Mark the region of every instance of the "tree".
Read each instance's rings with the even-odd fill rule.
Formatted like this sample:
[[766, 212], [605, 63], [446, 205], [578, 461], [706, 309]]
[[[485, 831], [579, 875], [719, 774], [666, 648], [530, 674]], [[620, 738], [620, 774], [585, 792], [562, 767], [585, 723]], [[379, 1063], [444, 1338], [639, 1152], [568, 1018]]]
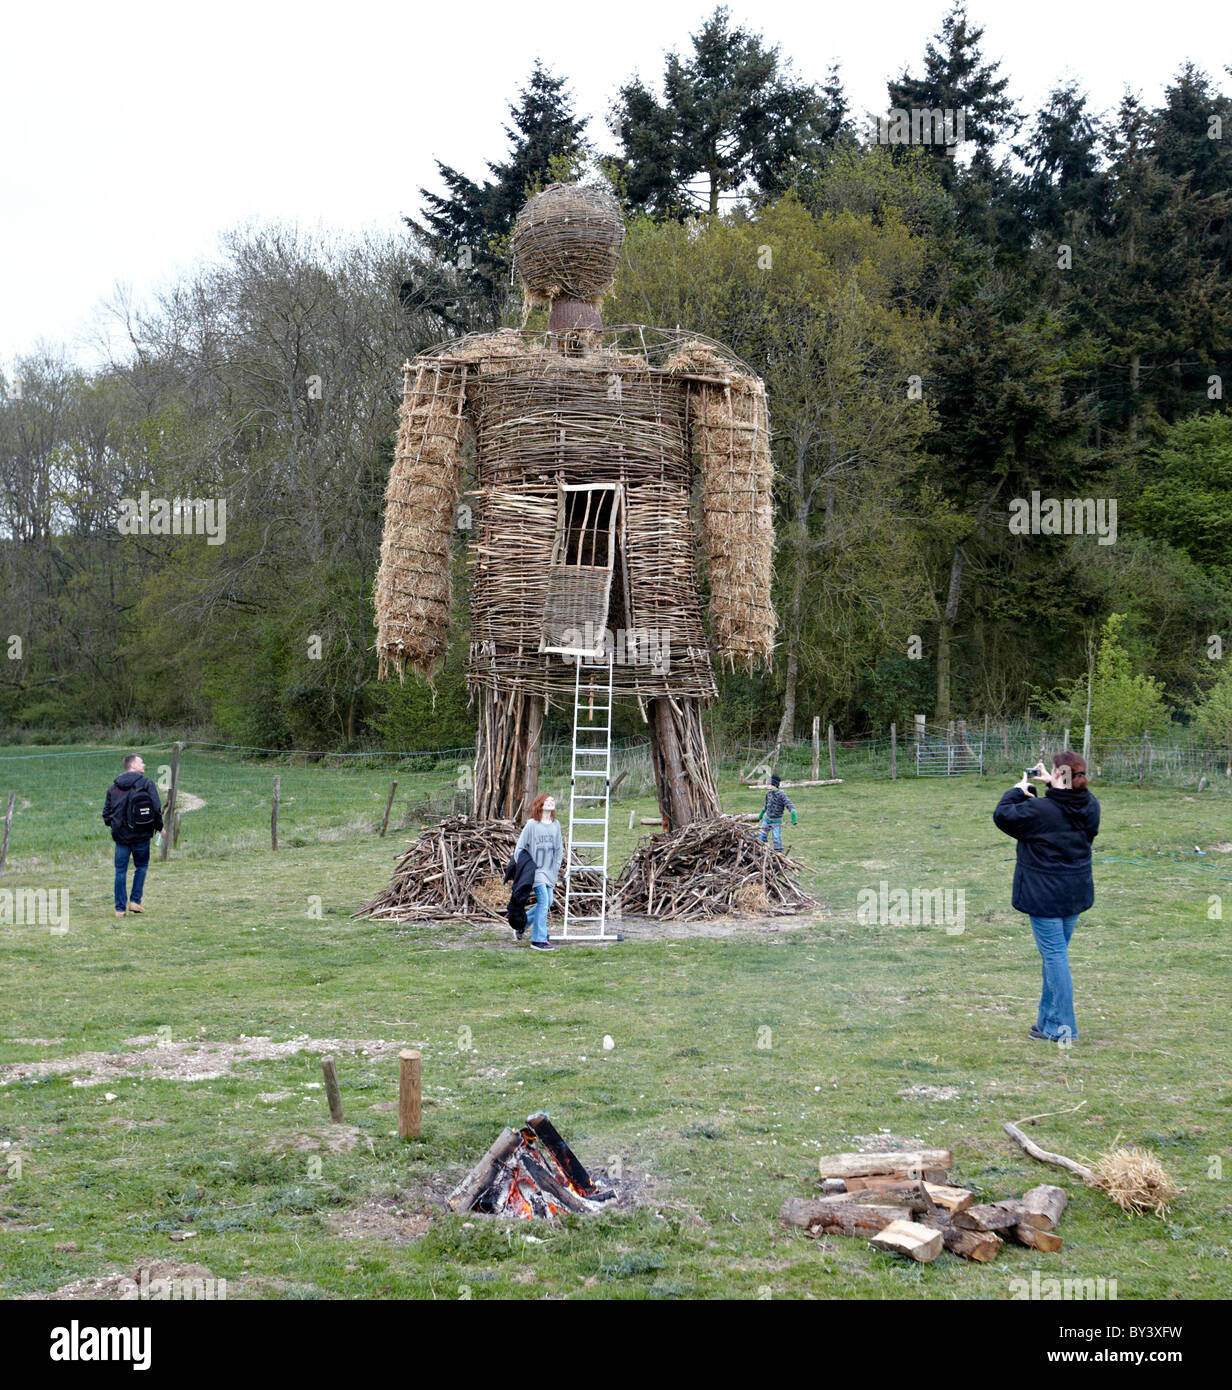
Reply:
[[1101, 630], [1090, 692], [1083, 676], [1043, 700], [1050, 717], [1081, 728], [1089, 698], [1093, 741], [1112, 743], [1138, 738], [1148, 732], [1162, 733], [1170, 729], [1171, 719], [1162, 684], [1150, 676], [1134, 670], [1135, 662], [1124, 640], [1125, 614], [1112, 613]]
[[[576, 161], [584, 151], [585, 120], [576, 117], [565, 79], [555, 77], [537, 60], [529, 79], [509, 108], [512, 124], [503, 128], [511, 149], [505, 160], [487, 163], [491, 178], [479, 183], [437, 159], [437, 168], [447, 191], [444, 196], [420, 188], [424, 208], [419, 218], [405, 217], [406, 223], [423, 238], [435, 253], [454, 262], [462, 272], [463, 292], [489, 300], [496, 298], [509, 270], [507, 239], [518, 211], [530, 194], [547, 183], [558, 160]], [[448, 316], [449, 285], [433, 288], [430, 280], [425, 283], [409, 282], [403, 286], [403, 301], [412, 300], [438, 304]]]
[[717, 215], [722, 197], [752, 189], [771, 197], [787, 188], [792, 163], [828, 140], [836, 140], [845, 127], [847, 108], [834, 70], [825, 93], [793, 79], [777, 47], [767, 47], [760, 36], [731, 25], [728, 9], [719, 7], [692, 38], [693, 53], [685, 60], [673, 52], [666, 58], [662, 101], [637, 77], [624, 84], [610, 113], [610, 124], [623, 152], [614, 162], [632, 209], [660, 216], [681, 217], [698, 210]]
[[1148, 474], [1136, 499], [1131, 502], [1131, 521], [1137, 530], [1165, 538], [1204, 567], [1232, 577], [1232, 414], [1224, 412], [1214, 415], [1194, 415], [1172, 426], [1159, 446], [1149, 454]]
[[[1010, 141], [1021, 125], [1012, 101], [1006, 94], [1009, 78], [997, 76], [1000, 63], [985, 63], [980, 47], [984, 28], [970, 26], [962, 0], [958, 0], [943, 21], [941, 32], [927, 45], [921, 76], [913, 76], [906, 70], [888, 86], [890, 108], [900, 111], [953, 111], [963, 116], [964, 142], [972, 146], [974, 167], [985, 172], [993, 167], [993, 147]], [[926, 138], [922, 125], [919, 130], [908, 127], [908, 143], [925, 143], [926, 151], [949, 171], [946, 177], [952, 177], [955, 147]]]
[[1101, 123], [1088, 109], [1086, 96], [1073, 81], [1054, 88], [1042, 109], [1036, 114], [1029, 140], [1015, 151], [1030, 170], [1023, 187], [1022, 210], [1039, 234], [1046, 237], [1060, 237], [1080, 218], [1097, 221], [1101, 218], [1105, 182], [1100, 173]]
[[1230, 771], [1232, 771], [1232, 661], [1226, 661], [1219, 677], [1203, 697], [1192, 708], [1193, 727], [1201, 736], [1222, 749], [1227, 758]]

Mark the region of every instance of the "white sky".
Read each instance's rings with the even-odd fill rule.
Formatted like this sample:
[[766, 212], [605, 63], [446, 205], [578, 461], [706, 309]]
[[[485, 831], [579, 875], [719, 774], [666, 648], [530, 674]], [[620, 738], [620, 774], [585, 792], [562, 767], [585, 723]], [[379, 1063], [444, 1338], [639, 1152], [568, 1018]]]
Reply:
[[[401, 214], [415, 210], [418, 186], [435, 186], [433, 157], [481, 177], [486, 159], [503, 157], [506, 107], [537, 57], [570, 82], [578, 110], [592, 117], [591, 136], [612, 149], [602, 116], [620, 84], [635, 72], [657, 83], [666, 49], [687, 50], [688, 36], [713, 9], [713, 0], [548, 0], [537, 5], [410, 3], [387, 0], [214, 0], [204, 5], [130, 0], [0, 0], [0, 367], [43, 341], [91, 362], [89, 327], [99, 303], [123, 283], [140, 299], [214, 251], [220, 231], [256, 218], [349, 230], [398, 228]], [[1029, 112], [1060, 78], [1077, 77], [1099, 109], [1114, 108], [1126, 83], [1153, 103], [1184, 60], [1191, 57], [1227, 89], [1232, 58], [1232, 4], [1219, 0], [1074, 0], [1063, 7], [1009, 0], [969, 0], [968, 16], [985, 27], [984, 57], [1002, 60], [1013, 94]], [[819, 81], [837, 58], [856, 113], [884, 108], [886, 77], [920, 65], [925, 43], [939, 29], [950, 0], [867, 0], [864, 4], [731, 0], [732, 17], [780, 45], [800, 77]]]

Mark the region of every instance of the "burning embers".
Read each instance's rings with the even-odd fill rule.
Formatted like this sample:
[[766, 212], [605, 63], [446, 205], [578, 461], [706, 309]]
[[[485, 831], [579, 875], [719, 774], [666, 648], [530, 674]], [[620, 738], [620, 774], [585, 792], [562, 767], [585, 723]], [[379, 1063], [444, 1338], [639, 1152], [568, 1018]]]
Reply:
[[447, 1205], [455, 1212], [472, 1211], [485, 1214], [526, 1218], [554, 1219], [563, 1212], [594, 1213], [615, 1196], [615, 1192], [597, 1187], [588, 1173], [543, 1112], [537, 1112], [517, 1131], [507, 1127], [481, 1160], [451, 1194]]

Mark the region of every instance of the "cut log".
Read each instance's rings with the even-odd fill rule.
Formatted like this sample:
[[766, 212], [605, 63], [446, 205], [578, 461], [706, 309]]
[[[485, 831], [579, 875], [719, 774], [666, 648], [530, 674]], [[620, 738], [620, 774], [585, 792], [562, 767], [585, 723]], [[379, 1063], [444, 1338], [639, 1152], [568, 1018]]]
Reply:
[[831, 1232], [853, 1235], [873, 1235], [893, 1222], [902, 1219], [903, 1210], [900, 1206], [862, 1204], [835, 1202], [830, 1199], [810, 1199], [794, 1197], [784, 1202], [779, 1219], [782, 1224], [803, 1230], [813, 1235]]
[[871, 1153], [841, 1153], [824, 1156], [819, 1160], [820, 1177], [840, 1177], [845, 1178], [898, 1174], [907, 1177], [924, 1177], [924, 1170], [943, 1170], [947, 1173], [953, 1165], [953, 1155], [949, 1149], [925, 1149], [927, 1150]]
[[458, 1185], [448, 1199], [447, 1204], [452, 1211], [456, 1212], [469, 1210], [478, 1196], [494, 1177], [499, 1167], [511, 1154], [521, 1141], [521, 1135], [507, 1126], [484, 1156]]
[[919, 1262], [930, 1262], [940, 1254], [944, 1244], [942, 1231], [913, 1222], [897, 1220], [869, 1239], [869, 1243], [875, 1248], [907, 1256]]
[[1013, 1200], [995, 1203], [974, 1205], [953, 1215], [952, 1223], [956, 1228], [988, 1232], [1007, 1230], [1024, 1221], [1026, 1213], [1020, 1203]]
[[1063, 1241], [1062, 1237], [1049, 1230], [1024, 1222], [1010, 1229], [1010, 1234], [1020, 1244], [1043, 1252], [1054, 1253], [1062, 1249]]
[[1024, 1218], [1025, 1223], [1049, 1232], [1055, 1230], [1068, 1203], [1068, 1196], [1064, 1189], [1051, 1185], [1041, 1185], [1030, 1189], [1022, 1195], [1021, 1202], [1026, 1214]]
[[831, 1195], [845, 1193], [848, 1189], [845, 1180], [838, 1178], [827, 1178], [822, 1181], [823, 1194]]
[[587, 1195], [593, 1193], [595, 1185], [587, 1171], [550, 1121], [545, 1112], [537, 1112], [528, 1118], [527, 1124], [542, 1144], [548, 1149], [559, 1164], [569, 1181]]
[[904, 1182], [923, 1181], [936, 1185], [946, 1185], [949, 1175], [946, 1169], [909, 1170], [904, 1168], [900, 1170], [867, 1177], [851, 1177], [843, 1179], [848, 1191], [861, 1191], [873, 1193], [882, 1190], [885, 1186]]
[[974, 1204], [974, 1194], [967, 1190], [958, 1187], [933, 1183], [926, 1181], [923, 1185], [925, 1190], [935, 1205], [952, 1213], [966, 1210]]
[[[995, 1258], [1003, 1243], [1002, 1239], [995, 1233], [961, 1229], [948, 1222], [940, 1228], [946, 1250], [956, 1255], [982, 1263], [989, 1262]], [[937, 1225], [935, 1217], [927, 1223]]]
[[839, 1205], [894, 1205], [916, 1214], [935, 1211], [934, 1204], [921, 1182], [894, 1182], [872, 1191], [864, 1191], [829, 1194], [817, 1200], [825, 1203]]

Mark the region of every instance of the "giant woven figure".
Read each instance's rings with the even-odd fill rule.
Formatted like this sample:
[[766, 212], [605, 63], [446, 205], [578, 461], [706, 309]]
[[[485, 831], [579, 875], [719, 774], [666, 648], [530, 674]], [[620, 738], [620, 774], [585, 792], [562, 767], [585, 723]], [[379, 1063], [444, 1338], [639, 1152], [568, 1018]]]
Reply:
[[[639, 328], [603, 329], [598, 308], [614, 281], [624, 230], [618, 206], [607, 192], [574, 185], [553, 185], [525, 205], [512, 233], [515, 260], [528, 301], [551, 304], [548, 332], [513, 330], [462, 338], [425, 353], [404, 368], [404, 391], [395, 461], [389, 478], [376, 603], [381, 676], [410, 669], [431, 680], [445, 653], [452, 604], [449, 542], [459, 515], [471, 524], [472, 623], [467, 681], [482, 696], [473, 776], [477, 818], [521, 817], [536, 796], [540, 737], [546, 700], [573, 694], [576, 660], [603, 661], [613, 651], [616, 698], [635, 699], [649, 728], [660, 806], [670, 830], [720, 812], [700, 712], [715, 695], [714, 664], [753, 668], [771, 656], [772, 478], [764, 384], [722, 346], [693, 335]], [[474, 489], [460, 495], [467, 440], [473, 444]], [[703, 618], [698, 555], [709, 600], [709, 636]], [[693, 483], [702, 481], [694, 521]]]

